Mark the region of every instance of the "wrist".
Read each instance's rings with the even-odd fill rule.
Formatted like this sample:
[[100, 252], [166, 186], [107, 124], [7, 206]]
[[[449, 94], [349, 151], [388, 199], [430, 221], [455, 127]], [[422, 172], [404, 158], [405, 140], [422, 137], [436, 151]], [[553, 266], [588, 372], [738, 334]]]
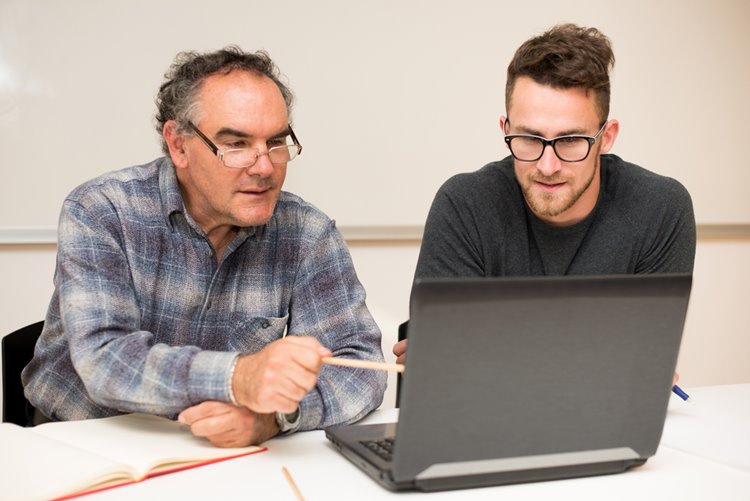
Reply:
[[230, 394], [234, 399], [233, 404], [240, 406], [244, 406], [252, 410], [254, 410], [249, 399], [247, 384], [247, 374], [252, 363], [252, 355], [245, 355], [239, 354], [236, 359], [232, 372], [231, 385], [231, 390]]

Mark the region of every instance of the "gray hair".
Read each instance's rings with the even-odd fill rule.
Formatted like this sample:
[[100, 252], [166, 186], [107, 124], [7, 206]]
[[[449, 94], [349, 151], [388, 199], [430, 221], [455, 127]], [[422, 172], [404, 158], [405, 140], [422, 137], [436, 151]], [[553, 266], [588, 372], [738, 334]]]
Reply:
[[290, 118], [294, 98], [291, 90], [282, 82], [279, 70], [266, 52], [261, 50], [253, 53], [247, 53], [233, 45], [214, 52], [200, 53], [191, 51], [179, 53], [165, 75], [165, 81], [161, 86], [155, 100], [157, 111], [155, 115], [155, 127], [161, 138], [162, 150], [167, 156], [170, 152], [162, 134], [165, 123], [170, 120], [177, 121], [177, 133], [188, 133], [187, 125], [188, 121], [194, 120], [199, 108], [198, 94], [204, 81], [210, 76], [217, 74], [226, 74], [234, 70], [248, 71], [270, 78], [278, 87], [284, 99]]

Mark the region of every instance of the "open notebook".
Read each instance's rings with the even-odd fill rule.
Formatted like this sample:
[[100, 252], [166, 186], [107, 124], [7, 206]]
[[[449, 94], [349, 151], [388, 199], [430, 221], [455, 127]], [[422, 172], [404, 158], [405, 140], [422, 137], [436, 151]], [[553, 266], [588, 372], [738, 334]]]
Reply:
[[2, 449], [0, 456], [0, 471], [4, 472], [0, 486], [0, 499], [63, 499], [137, 482], [152, 477], [267, 450], [256, 446], [240, 448], [217, 448], [207, 440], [193, 436], [187, 428], [177, 422], [155, 416], [142, 414], [128, 414], [108, 418], [47, 423], [31, 428], [25, 428], [9, 423], [0, 423], [0, 442]]
[[643, 463], [656, 452], [662, 432], [687, 309], [692, 276], [686, 274], [653, 275], [447, 279], [417, 280], [413, 286], [408, 348], [398, 424], [329, 427], [325, 434], [343, 454], [383, 485], [391, 489], [440, 490], [621, 472]]

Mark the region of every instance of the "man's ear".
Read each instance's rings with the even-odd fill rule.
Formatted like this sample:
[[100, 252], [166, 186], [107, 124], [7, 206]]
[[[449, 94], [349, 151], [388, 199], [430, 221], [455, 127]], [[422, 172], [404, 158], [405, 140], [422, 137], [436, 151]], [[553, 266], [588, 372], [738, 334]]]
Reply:
[[506, 116], [502, 115], [501, 114], [499, 121], [500, 128], [502, 133], [504, 134], [508, 134], [508, 130], [507, 127], [509, 127], [509, 122]]
[[619, 122], [615, 119], [608, 120], [608, 121], [604, 131], [602, 134], [600, 154], [604, 154], [609, 152], [613, 146], [617, 137], [619, 133]]
[[181, 135], [177, 132], [177, 124], [175, 120], [169, 120], [164, 125], [162, 133], [168, 147], [173, 164], [178, 168], [187, 168], [188, 160], [185, 150], [185, 137]]

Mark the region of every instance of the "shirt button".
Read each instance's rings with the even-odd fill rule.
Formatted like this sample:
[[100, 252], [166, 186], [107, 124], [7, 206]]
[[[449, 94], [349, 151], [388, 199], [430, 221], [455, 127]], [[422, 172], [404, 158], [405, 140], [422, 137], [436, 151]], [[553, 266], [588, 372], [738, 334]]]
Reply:
[[261, 326], [264, 330], [265, 329], [269, 327], [270, 327], [270, 323], [268, 321], [264, 320], [261, 324]]

